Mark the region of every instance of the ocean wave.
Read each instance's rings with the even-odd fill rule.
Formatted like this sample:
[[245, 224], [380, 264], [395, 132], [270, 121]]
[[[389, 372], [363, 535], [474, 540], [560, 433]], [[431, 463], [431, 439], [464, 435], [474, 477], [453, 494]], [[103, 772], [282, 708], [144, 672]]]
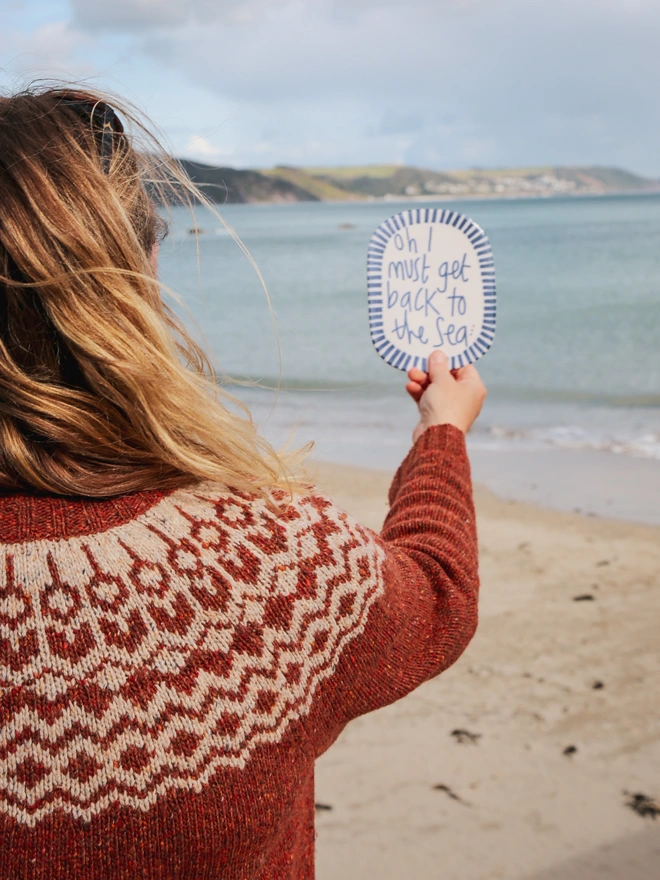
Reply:
[[[660, 394], [599, 394], [570, 390], [516, 389], [489, 385], [489, 400], [497, 404], [567, 404], [580, 408], [592, 407], [617, 409], [621, 408], [660, 409]], [[396, 381], [383, 381], [373, 380], [353, 381], [341, 378], [283, 376], [279, 381], [279, 390], [294, 392], [363, 392], [372, 402], [376, 396], [389, 399], [401, 395], [401, 374], [397, 374]], [[278, 388], [278, 377], [273, 375], [261, 376], [250, 374], [233, 373], [222, 377], [227, 384], [235, 383], [259, 390], [273, 391]]]
[[383, 383], [348, 381], [337, 379], [284, 377], [278, 380], [278, 376], [260, 376], [236, 373], [221, 376], [222, 384], [243, 386], [250, 390], [272, 392], [278, 390], [282, 392], [321, 392], [328, 393], [361, 392], [371, 399], [375, 396], [389, 397], [401, 394], [400, 389]]
[[562, 448], [600, 451], [640, 458], [660, 460], [660, 433], [651, 432], [628, 436], [596, 433], [577, 426], [563, 426], [536, 428], [524, 430], [508, 428], [500, 425], [494, 425], [480, 435], [475, 436], [475, 444], [493, 448], [512, 445], [521, 446], [545, 447], [550, 446]]
[[573, 388], [555, 389], [506, 386], [492, 382], [488, 382], [489, 395], [498, 400], [508, 402], [528, 402], [556, 404], [573, 404], [579, 406], [589, 406], [623, 408], [660, 408], [660, 394], [652, 392], [610, 392], [581, 390]]
[[[487, 449], [539, 449], [558, 448], [596, 451], [660, 461], [660, 398], [655, 407], [646, 399], [631, 396], [624, 401], [618, 398], [619, 406], [586, 406], [573, 402], [560, 404], [548, 401], [531, 407], [531, 401], [503, 402], [489, 399], [483, 414], [470, 435], [471, 446]], [[277, 395], [277, 377], [233, 376], [242, 384], [227, 387], [242, 399], [259, 419], [275, 420], [280, 426], [293, 425], [316, 437], [356, 436], [381, 447], [386, 437], [397, 443], [413, 429], [414, 413], [401, 388], [370, 382], [346, 382], [332, 378], [324, 380], [283, 379]]]

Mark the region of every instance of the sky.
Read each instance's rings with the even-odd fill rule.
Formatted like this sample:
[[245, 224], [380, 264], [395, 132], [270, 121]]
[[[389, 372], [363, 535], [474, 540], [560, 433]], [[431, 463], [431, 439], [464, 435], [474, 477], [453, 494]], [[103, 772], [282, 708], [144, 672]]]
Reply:
[[313, 0], [1, 0], [3, 24], [0, 36], [0, 88], [5, 94], [42, 76], [84, 82], [126, 96], [157, 124], [174, 153], [216, 165], [259, 168], [280, 164], [308, 166], [401, 163], [436, 169], [548, 165], [613, 165], [660, 178], [660, 2], [656, 0]]

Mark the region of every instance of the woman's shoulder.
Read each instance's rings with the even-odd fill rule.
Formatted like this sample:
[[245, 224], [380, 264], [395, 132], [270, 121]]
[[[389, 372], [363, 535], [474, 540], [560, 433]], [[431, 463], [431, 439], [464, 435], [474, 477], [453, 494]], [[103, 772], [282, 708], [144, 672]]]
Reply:
[[305, 492], [291, 495], [274, 489], [266, 497], [234, 491], [217, 484], [207, 483], [185, 491], [178, 491], [142, 519], [144, 525], [155, 531], [195, 546], [211, 565], [232, 565], [230, 559], [239, 558], [249, 567], [252, 578], [262, 580], [268, 589], [282, 578], [282, 571], [293, 582], [302, 569], [309, 575], [317, 570], [334, 571], [338, 581], [345, 579], [354, 583], [376, 583], [385, 553], [379, 537], [363, 526], [316, 487], [310, 485]]
[[242, 531], [248, 536], [266, 528], [272, 534], [278, 531], [301, 537], [304, 533], [313, 532], [318, 536], [345, 533], [365, 543], [378, 542], [378, 536], [360, 524], [321, 490], [310, 484], [302, 492], [290, 493], [275, 488], [264, 495], [238, 491], [216, 483], [206, 482], [187, 489], [177, 490], [153, 510], [152, 515], [159, 516], [170, 523], [182, 516], [189, 525], [214, 522], [221, 528]]
[[171, 490], [150, 490], [108, 498], [67, 497], [18, 491], [0, 495], [0, 545], [11, 546], [44, 541], [64, 541], [148, 526], [153, 533], [189, 530], [203, 522], [221, 524], [228, 528], [249, 530], [260, 522], [278, 523], [281, 528], [295, 527], [318, 520], [334, 521], [337, 527], [357, 530], [366, 538], [366, 532], [326, 496], [312, 485], [306, 486], [304, 491], [290, 494], [276, 489], [263, 493], [250, 493], [236, 490], [216, 482], [206, 481]]
[[17, 574], [29, 568], [31, 589], [48, 588], [55, 582], [93, 592], [95, 582], [111, 578], [131, 592], [156, 579], [176, 593], [213, 580], [231, 583], [234, 592], [246, 589], [271, 593], [281, 588], [291, 596], [301, 583], [300, 574], [318, 581], [317, 573], [334, 572], [335, 583], [376, 584], [385, 553], [380, 539], [311, 485], [304, 493], [290, 494], [275, 489], [266, 494], [241, 492], [213, 482], [204, 482], [166, 492], [154, 491], [100, 501], [46, 497], [11, 496], [0, 502], [0, 575], [15, 582]]

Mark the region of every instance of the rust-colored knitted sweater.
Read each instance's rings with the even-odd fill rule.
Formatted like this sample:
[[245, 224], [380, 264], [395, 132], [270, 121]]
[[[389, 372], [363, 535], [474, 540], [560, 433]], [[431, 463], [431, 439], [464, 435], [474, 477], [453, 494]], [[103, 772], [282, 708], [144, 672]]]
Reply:
[[314, 763], [351, 719], [398, 699], [456, 661], [476, 628], [477, 552], [469, 468], [462, 433], [444, 425], [424, 432], [395, 476], [390, 495], [391, 508], [380, 537], [364, 529], [322, 495], [310, 494], [276, 515], [261, 501], [206, 483], [194, 489], [147, 493], [97, 502], [16, 495], [0, 500], [0, 880], [309, 880], [314, 876]]

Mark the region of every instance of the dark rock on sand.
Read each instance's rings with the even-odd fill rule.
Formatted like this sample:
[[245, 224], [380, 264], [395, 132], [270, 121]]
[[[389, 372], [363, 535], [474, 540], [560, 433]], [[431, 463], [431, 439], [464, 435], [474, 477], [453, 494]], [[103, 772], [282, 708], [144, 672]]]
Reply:
[[455, 738], [457, 742], [461, 744], [468, 743], [477, 744], [478, 740], [482, 735], [478, 733], [473, 733], [465, 729], [456, 729], [451, 732], [451, 736]]
[[660, 804], [657, 800], [642, 793], [633, 793], [624, 792], [628, 798], [625, 804], [640, 816], [646, 818], [651, 818], [655, 820], [660, 814]]
[[434, 786], [433, 785], [433, 790], [441, 791], [447, 794], [449, 798], [465, 805], [470, 806], [460, 797], [448, 786], [444, 784], [439, 784]]

